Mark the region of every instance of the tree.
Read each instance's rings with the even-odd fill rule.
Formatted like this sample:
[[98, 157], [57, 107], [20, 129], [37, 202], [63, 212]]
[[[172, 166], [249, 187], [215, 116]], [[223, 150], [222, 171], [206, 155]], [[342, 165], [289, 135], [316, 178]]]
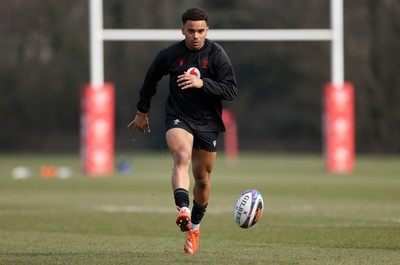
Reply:
[[[41, 1], [0, 1], [0, 125], [0, 145], [2, 151], [76, 151], [79, 147], [79, 92], [89, 81], [88, 2], [77, 0], [45, 0]], [[236, 70], [239, 87], [239, 96], [233, 103], [227, 105], [235, 110], [240, 132], [240, 145], [242, 149], [253, 150], [321, 151], [322, 147], [321, 110], [322, 90], [330, 78], [330, 44], [325, 42], [223, 42]], [[400, 2], [395, 0], [360, 0], [356, 1], [344, 1], [345, 21], [345, 53], [346, 79], [354, 84], [356, 92], [357, 150], [364, 152], [400, 152], [400, 141], [397, 136], [400, 129], [400, 76], [398, 72], [400, 68], [400, 19], [397, 15], [400, 11]], [[140, 1], [106, 0], [104, 4], [104, 27], [109, 28], [174, 28], [179, 30], [181, 13], [190, 6], [204, 6], [211, 15], [210, 30], [226, 28], [329, 28], [329, 0], [292, 1], [288, 0], [275, 1], [271, 0], [233, 1], [224, 0], [210, 1], [201, 0], [185, 1]], [[134, 113], [139, 90], [145, 73], [156, 53], [171, 42], [105, 42], [105, 78], [116, 85], [116, 140], [117, 150], [130, 149], [132, 136], [126, 125]], [[140, 136], [134, 148], [148, 147], [160, 149], [165, 147], [163, 131], [163, 105], [167, 92], [167, 80], [163, 80], [153, 104], [152, 117], [153, 133], [151, 137]]]

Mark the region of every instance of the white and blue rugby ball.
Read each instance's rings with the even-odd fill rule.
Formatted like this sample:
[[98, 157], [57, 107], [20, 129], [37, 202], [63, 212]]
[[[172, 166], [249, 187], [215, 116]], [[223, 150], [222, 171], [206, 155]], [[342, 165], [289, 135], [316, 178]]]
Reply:
[[264, 207], [264, 203], [261, 193], [254, 189], [248, 189], [241, 194], [238, 198], [235, 205], [233, 212], [234, 216], [234, 221], [242, 228], [249, 228], [256, 224], [259, 220], [262, 215]]

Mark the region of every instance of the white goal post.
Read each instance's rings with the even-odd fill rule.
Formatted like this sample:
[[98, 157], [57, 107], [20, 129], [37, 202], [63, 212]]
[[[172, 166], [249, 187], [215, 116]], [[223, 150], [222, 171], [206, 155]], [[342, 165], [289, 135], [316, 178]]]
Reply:
[[[324, 91], [323, 129], [324, 139], [324, 152], [327, 171], [334, 173], [347, 173], [352, 171], [354, 162], [354, 91], [352, 85], [344, 80], [344, 49], [343, 26], [343, 0], [330, 0], [330, 28], [326, 29], [209, 29], [208, 37], [216, 41], [234, 41], [238, 42], [253, 41], [327, 41], [331, 43], [331, 79]], [[91, 102], [90, 97], [104, 99], [106, 94], [111, 98], [110, 109], [107, 120], [88, 111], [83, 113], [81, 117], [82, 124], [81, 131], [82, 138], [81, 151], [85, 165], [89, 164], [87, 172], [96, 174], [100, 173], [109, 174], [112, 169], [113, 151], [113, 121], [113, 87], [104, 83], [104, 41], [177, 41], [183, 39], [180, 29], [105, 29], [103, 23], [103, 0], [89, 0], [90, 18], [89, 24], [90, 28], [90, 83], [88, 92], [88, 98], [82, 98], [83, 102]], [[98, 128], [109, 128], [110, 135], [107, 139], [99, 132]], [[95, 170], [103, 165], [109, 161], [107, 169], [101, 170]], [[98, 139], [99, 142], [89, 140], [93, 138]], [[108, 149], [103, 147], [108, 145]]]
[[[343, 84], [344, 80], [343, 39], [343, 0], [330, 0], [330, 11], [331, 29], [240, 29], [210, 29], [208, 36], [211, 39], [218, 41], [331, 41], [331, 82], [337, 84]], [[104, 62], [103, 41], [165, 41], [182, 40], [181, 30], [175, 29], [103, 29], [103, 0], [90, 0], [90, 58], [91, 80], [92, 84], [104, 84]]]

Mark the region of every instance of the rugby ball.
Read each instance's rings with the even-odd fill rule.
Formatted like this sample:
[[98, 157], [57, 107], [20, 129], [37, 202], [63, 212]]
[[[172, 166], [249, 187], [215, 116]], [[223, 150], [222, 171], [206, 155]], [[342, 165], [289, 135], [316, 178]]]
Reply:
[[235, 204], [233, 212], [234, 216], [234, 221], [242, 228], [249, 228], [256, 224], [259, 220], [263, 212], [264, 202], [260, 192], [254, 189], [248, 189], [241, 194], [238, 198]]

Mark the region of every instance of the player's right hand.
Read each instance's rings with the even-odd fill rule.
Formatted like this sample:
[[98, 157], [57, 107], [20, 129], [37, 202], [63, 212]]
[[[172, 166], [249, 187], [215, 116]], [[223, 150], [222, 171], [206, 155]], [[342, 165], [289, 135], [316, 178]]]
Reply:
[[134, 131], [142, 133], [150, 133], [150, 130], [149, 121], [146, 113], [143, 113], [138, 111], [133, 121], [127, 125], [128, 128], [133, 127]]

